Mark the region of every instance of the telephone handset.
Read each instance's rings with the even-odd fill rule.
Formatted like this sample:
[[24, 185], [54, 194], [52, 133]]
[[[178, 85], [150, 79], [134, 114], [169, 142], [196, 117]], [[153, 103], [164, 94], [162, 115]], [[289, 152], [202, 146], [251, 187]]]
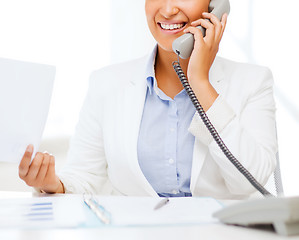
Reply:
[[[174, 41], [172, 45], [173, 51], [178, 54], [180, 58], [185, 59], [189, 58], [192, 52], [194, 44], [194, 38], [192, 34], [190, 33], [186, 33], [180, 37], [175, 40]], [[230, 10], [230, 5], [229, 0], [211, 0], [210, 4], [209, 5], [209, 12], [213, 13], [218, 19], [221, 19], [224, 13], [225, 13], [229, 14]], [[205, 36], [205, 29], [201, 26], [196, 27], [199, 28], [204, 36]]]

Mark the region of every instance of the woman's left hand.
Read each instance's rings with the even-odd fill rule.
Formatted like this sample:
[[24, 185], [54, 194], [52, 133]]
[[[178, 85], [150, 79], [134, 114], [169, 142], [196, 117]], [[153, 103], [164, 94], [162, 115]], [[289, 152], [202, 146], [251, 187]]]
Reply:
[[[223, 14], [221, 21], [212, 13], [204, 13], [202, 14], [205, 19], [200, 19], [195, 21], [191, 23], [192, 26], [188, 27], [185, 31], [193, 34], [195, 39], [194, 48], [189, 60], [187, 75], [191, 85], [195, 81], [199, 83], [198, 81], [209, 81], [209, 72], [218, 51], [220, 42], [222, 38], [225, 28], [227, 20], [227, 14]], [[201, 32], [196, 26], [200, 25], [206, 29], [206, 35], [204, 38]]]

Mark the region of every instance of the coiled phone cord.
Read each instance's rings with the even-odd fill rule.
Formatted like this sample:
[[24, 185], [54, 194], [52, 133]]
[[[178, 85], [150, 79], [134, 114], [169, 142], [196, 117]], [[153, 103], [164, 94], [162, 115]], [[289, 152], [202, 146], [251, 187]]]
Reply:
[[174, 61], [172, 64], [174, 69], [178, 76], [184, 88], [192, 102], [203, 122], [208, 129], [213, 138], [222, 151], [231, 163], [240, 171], [257, 190], [263, 195], [269, 197], [273, 197], [273, 195], [262, 186], [251, 174], [235, 157], [230, 151], [225, 144], [221, 138], [206, 114], [198, 100], [191, 87], [180, 65], [179, 58], [179, 53], [178, 56], [178, 61]]

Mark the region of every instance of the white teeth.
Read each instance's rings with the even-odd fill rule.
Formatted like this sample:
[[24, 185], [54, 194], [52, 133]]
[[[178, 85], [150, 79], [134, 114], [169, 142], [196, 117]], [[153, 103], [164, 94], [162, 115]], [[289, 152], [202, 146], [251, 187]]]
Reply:
[[185, 25], [183, 24], [168, 24], [162, 23], [160, 24], [162, 28], [163, 29], [170, 30], [179, 29], [183, 27]]

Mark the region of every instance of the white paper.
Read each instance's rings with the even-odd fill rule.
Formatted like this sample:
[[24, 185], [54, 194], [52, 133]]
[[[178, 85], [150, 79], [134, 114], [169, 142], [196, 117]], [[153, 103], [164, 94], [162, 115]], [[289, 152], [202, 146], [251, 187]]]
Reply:
[[214, 212], [222, 208], [222, 205], [216, 200], [212, 198], [198, 198], [194, 197], [178, 198], [170, 198], [170, 201], [160, 209], [154, 210], [154, 208], [161, 198], [137, 197], [97, 197], [98, 203], [100, 204], [110, 213], [112, 225], [127, 226], [153, 225], [176, 224], [198, 224], [218, 222], [212, 215]]
[[5, 59], [0, 59], [0, 153], [0, 161], [11, 162], [19, 162], [24, 154], [26, 147], [30, 144], [34, 144], [35, 153], [38, 149], [46, 121], [48, 113], [55, 75], [55, 67], [43, 64], [31, 63]]
[[64, 196], [60, 197], [46, 197], [26, 198], [8, 199], [0, 200], [0, 228], [38, 228], [60, 228], [77, 227], [86, 222], [86, 217], [85, 217], [83, 200], [81, 196]]

